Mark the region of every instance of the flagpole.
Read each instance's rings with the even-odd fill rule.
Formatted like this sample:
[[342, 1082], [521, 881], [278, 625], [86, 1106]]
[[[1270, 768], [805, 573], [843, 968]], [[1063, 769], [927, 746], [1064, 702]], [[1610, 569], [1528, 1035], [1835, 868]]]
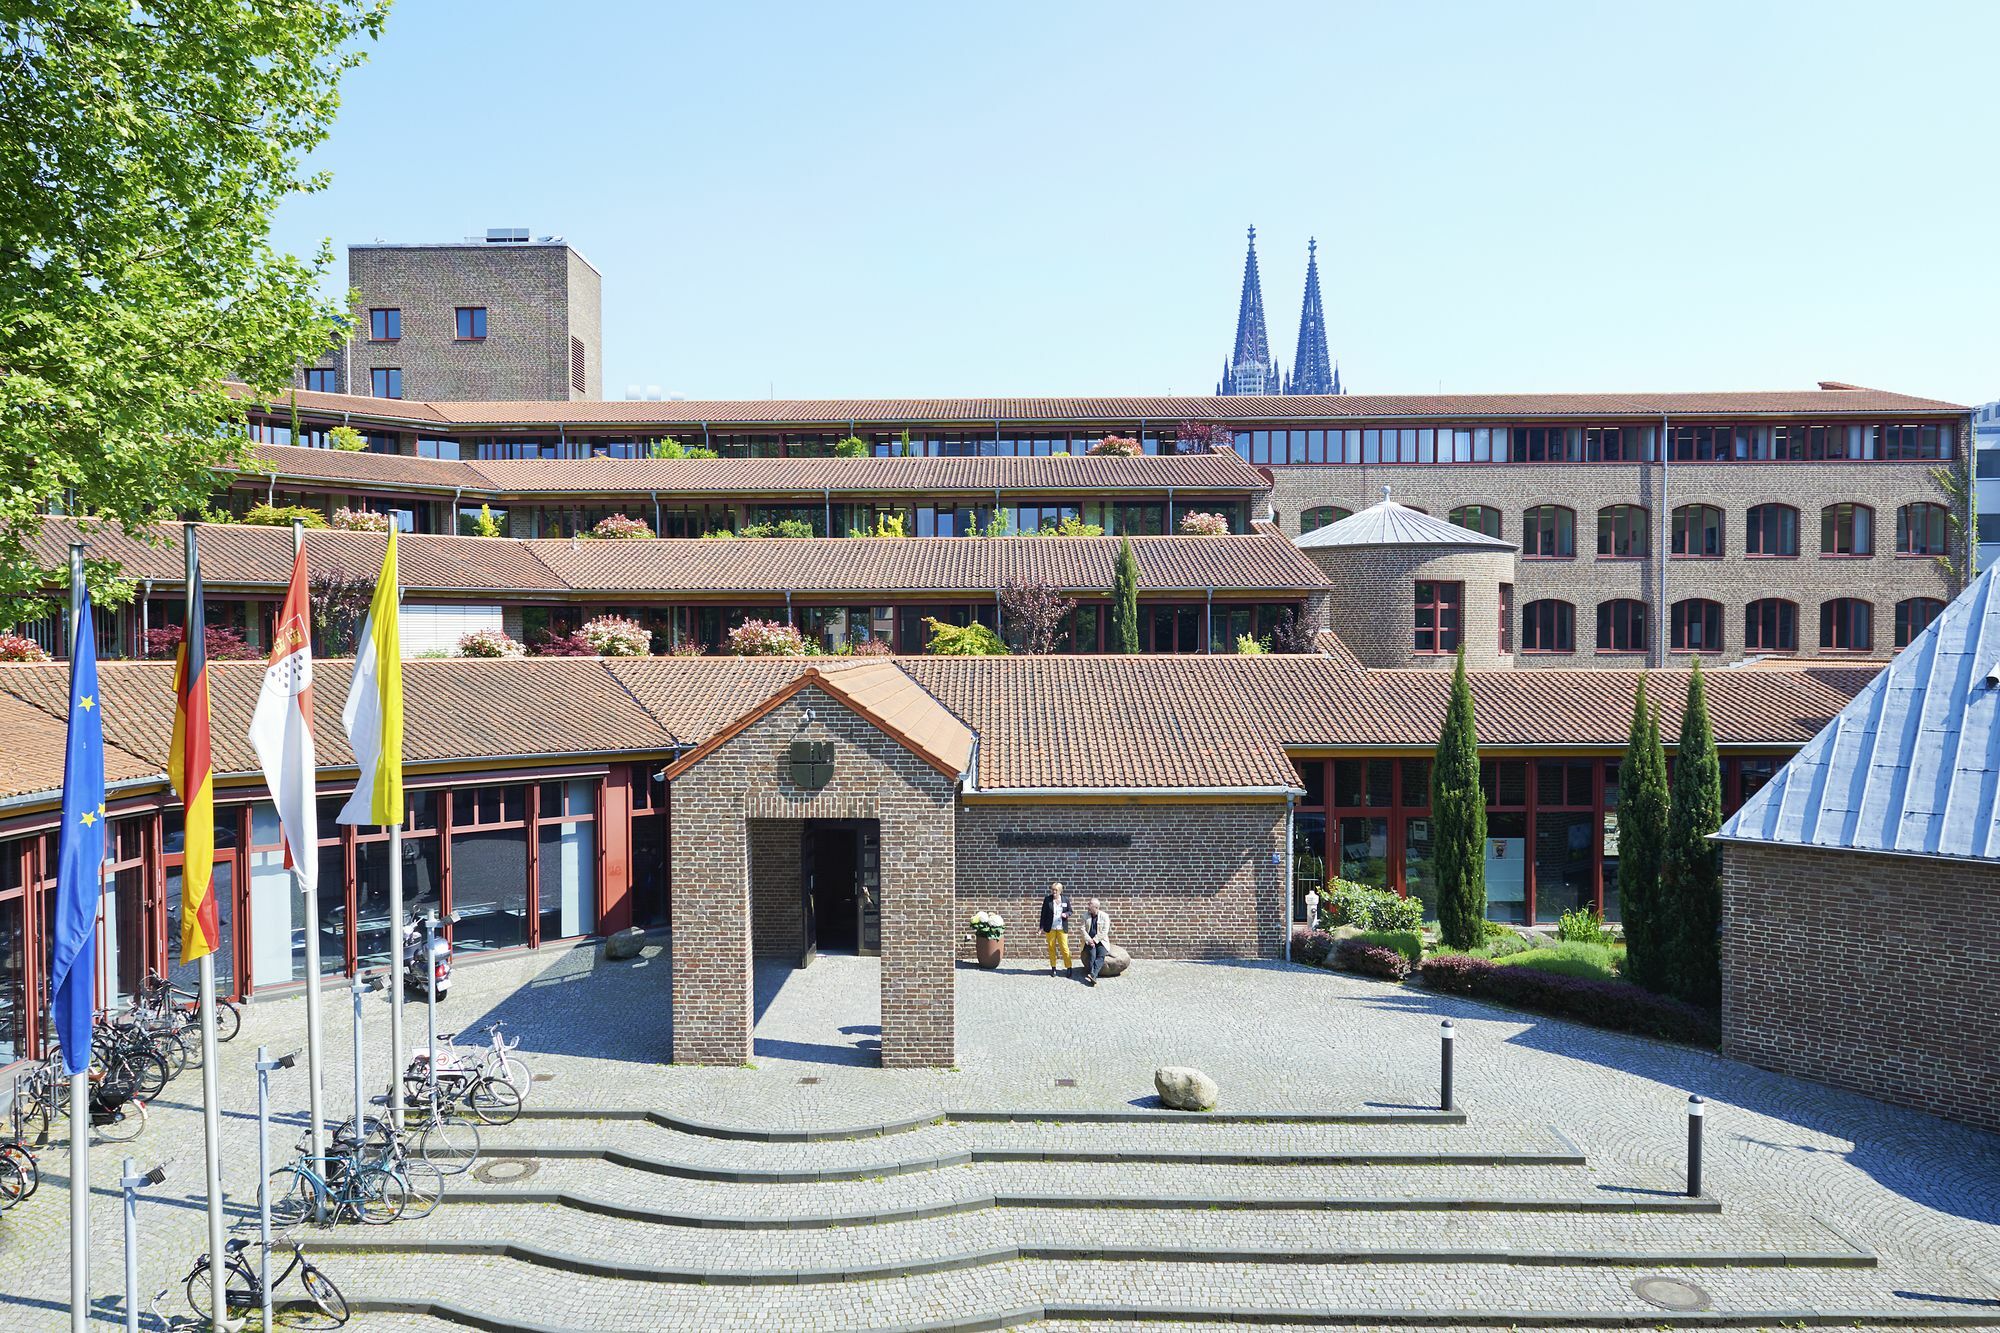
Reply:
[[[312, 1151], [319, 1169], [324, 1169], [326, 1152], [323, 1084], [320, 929], [319, 908], [316, 892], [305, 892], [299, 865], [296, 857], [289, 873], [292, 885], [303, 901], [305, 949], [308, 1088]], [[292, 529], [295, 563], [303, 548], [304, 525], [302, 520], [294, 519]], [[357, 1109], [356, 1133], [358, 1138], [362, 1133], [360, 1114]], [[317, 848], [299, 850], [301, 855], [317, 855]], [[281, 838], [289, 836], [288, 830], [281, 833]]]
[[[72, 1333], [86, 1333], [89, 1311], [89, 1210], [90, 1182], [88, 1152], [90, 1120], [88, 1060], [82, 1072], [70, 1075], [70, 1168], [71, 1290], [70, 1309]], [[84, 593], [83, 542], [72, 542], [70, 550], [70, 658], [74, 672], [80, 638]], [[65, 1062], [75, 1058], [76, 1053], [64, 1050]], [[63, 837], [71, 836], [66, 826]], [[90, 980], [94, 995], [95, 979]]]
[[[389, 885], [393, 959], [395, 982], [391, 988], [391, 1083], [389, 1094], [393, 1123], [398, 1134], [404, 1130], [406, 1117], [403, 1090], [403, 1073], [405, 1066], [404, 1012], [405, 975], [402, 966], [404, 894], [402, 848], [404, 807], [399, 807], [397, 823], [391, 824], [389, 849], [390, 873]], [[399, 614], [401, 592], [400, 583], [395, 591], [395, 605]], [[423, 961], [428, 975], [434, 964], [427, 954]], [[434, 1049], [427, 1057], [433, 1062], [436, 1058]], [[400, 771], [400, 749], [395, 759]]]
[[[224, 1260], [223, 1198], [220, 1161], [214, 954], [212, 948], [198, 959], [200, 1037], [202, 1056], [203, 1134], [206, 1168], [207, 1218], [211, 1315], [218, 1333], [227, 1328], [226, 1280], [228, 1268]], [[192, 623], [199, 577], [196, 523], [184, 523], [185, 589], [183, 636], [205, 635], [205, 625]], [[216, 892], [211, 878], [208, 893]]]

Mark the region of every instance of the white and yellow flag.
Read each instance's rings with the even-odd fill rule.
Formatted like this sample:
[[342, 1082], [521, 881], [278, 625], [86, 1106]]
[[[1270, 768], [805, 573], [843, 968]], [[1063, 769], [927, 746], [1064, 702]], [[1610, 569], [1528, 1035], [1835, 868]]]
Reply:
[[401, 825], [404, 815], [402, 772], [403, 690], [398, 613], [398, 580], [396, 531], [389, 531], [382, 571], [357, 647], [354, 672], [342, 717], [359, 770], [356, 788], [336, 819], [343, 824]]

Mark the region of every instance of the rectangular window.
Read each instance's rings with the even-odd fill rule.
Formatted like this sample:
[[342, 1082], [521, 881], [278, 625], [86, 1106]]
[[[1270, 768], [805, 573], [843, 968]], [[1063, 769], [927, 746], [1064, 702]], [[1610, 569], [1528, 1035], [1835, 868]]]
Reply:
[[395, 341], [401, 337], [401, 309], [391, 308], [377, 308], [370, 311], [370, 340], [375, 341]]
[[1498, 608], [1499, 622], [1499, 652], [1504, 655], [1513, 653], [1513, 612], [1514, 584], [1502, 582], [1499, 586]]
[[306, 368], [304, 375], [304, 388], [310, 392], [318, 392], [333, 393], [338, 392], [337, 371], [331, 368], [315, 368]]
[[483, 340], [487, 335], [487, 309], [483, 307], [457, 307], [456, 312], [456, 337], [460, 340]]
[[1459, 647], [1463, 590], [1461, 582], [1420, 581], [1415, 584], [1414, 652], [1426, 655], [1455, 653]]
[[581, 340], [573, 336], [571, 340], [571, 378], [572, 388], [578, 392], [586, 392], [588, 383], [585, 347]]
[[377, 398], [400, 399], [403, 395], [402, 368], [388, 367], [371, 368], [371, 394]]

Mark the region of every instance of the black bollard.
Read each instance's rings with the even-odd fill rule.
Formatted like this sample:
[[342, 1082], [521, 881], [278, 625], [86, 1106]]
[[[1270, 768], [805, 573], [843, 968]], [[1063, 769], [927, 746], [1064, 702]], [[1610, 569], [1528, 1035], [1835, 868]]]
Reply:
[[1453, 1022], [1448, 1019], [1443, 1021], [1441, 1028], [1441, 1071], [1439, 1109], [1447, 1112], [1454, 1109], [1454, 1060], [1455, 1030]]
[[1697, 1095], [1691, 1095], [1688, 1100], [1688, 1145], [1687, 1196], [1697, 1198], [1702, 1196], [1703, 1144], [1703, 1129], [1705, 1117], [1705, 1100]]

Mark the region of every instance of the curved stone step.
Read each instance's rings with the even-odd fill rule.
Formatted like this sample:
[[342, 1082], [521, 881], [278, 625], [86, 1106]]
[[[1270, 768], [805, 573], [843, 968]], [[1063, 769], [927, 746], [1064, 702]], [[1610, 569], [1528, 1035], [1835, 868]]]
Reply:
[[534, 1120], [643, 1122], [702, 1138], [769, 1143], [823, 1142], [882, 1137], [932, 1125], [1043, 1122], [1073, 1125], [1142, 1125], [1160, 1123], [1215, 1126], [1268, 1125], [1463, 1125], [1467, 1119], [1465, 1111], [1404, 1107], [1366, 1107], [1340, 1111], [1206, 1112], [1195, 1118], [1183, 1112], [1141, 1107], [1115, 1109], [1033, 1108], [1004, 1109], [988, 1108], [949, 1109], [930, 1115], [829, 1127], [759, 1127], [714, 1123], [661, 1110], [601, 1107], [531, 1105], [523, 1107], [520, 1118]]

